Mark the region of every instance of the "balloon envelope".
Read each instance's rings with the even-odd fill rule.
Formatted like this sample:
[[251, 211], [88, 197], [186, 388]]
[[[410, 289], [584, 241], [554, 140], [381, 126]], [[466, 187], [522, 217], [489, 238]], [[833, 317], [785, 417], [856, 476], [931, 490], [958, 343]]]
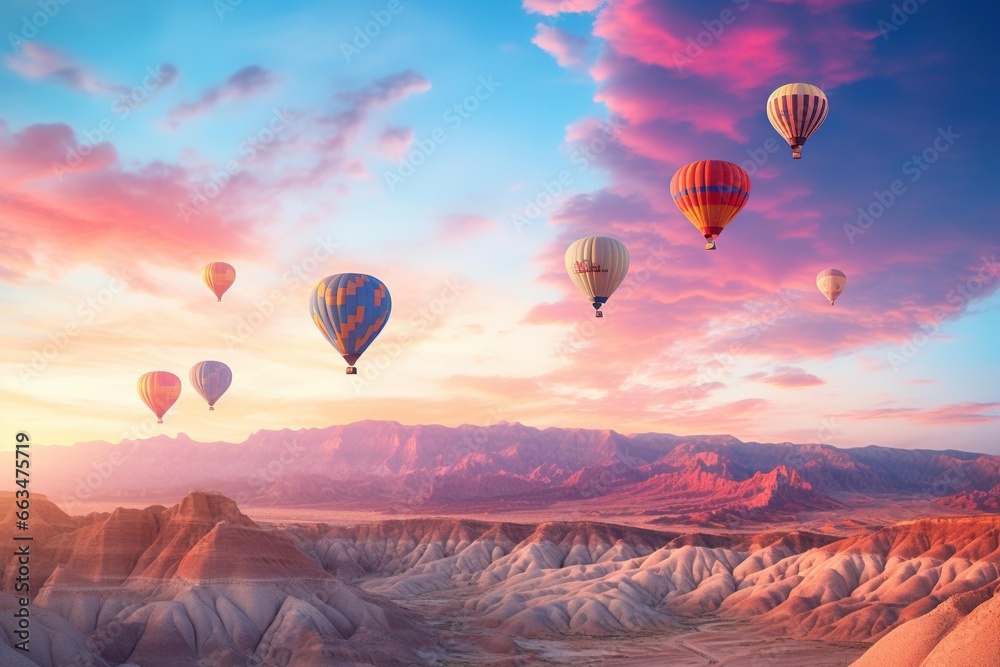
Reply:
[[388, 322], [391, 309], [391, 299], [388, 289], [380, 280], [369, 275], [354, 273], [343, 273], [327, 277], [316, 284], [310, 298], [310, 313], [315, 324], [323, 335], [340, 353], [351, 368]]
[[801, 148], [809, 137], [823, 124], [828, 114], [828, 100], [822, 90], [810, 84], [802, 83], [793, 83], [781, 86], [772, 93], [768, 100], [766, 109], [769, 120], [773, 126], [790, 145], [794, 158], [801, 158]]
[[819, 273], [816, 280], [817, 286], [830, 302], [831, 306], [842, 293], [846, 287], [847, 277], [842, 271], [835, 269], [828, 269]]
[[670, 188], [675, 204], [688, 219], [703, 235], [708, 243], [705, 249], [715, 249], [714, 241], [746, 204], [750, 191], [750, 180], [748, 174], [740, 167], [730, 162], [717, 160], [701, 160], [681, 167], [671, 179]]
[[212, 262], [203, 268], [202, 277], [204, 282], [212, 291], [217, 297], [218, 301], [221, 301], [222, 295], [231, 287], [235, 280], [236, 275], [234, 267], [224, 262]]
[[177, 400], [181, 391], [181, 381], [176, 375], [165, 371], [153, 371], [140, 376], [137, 386], [139, 395], [145, 403], [154, 413], [158, 419], [158, 423], [162, 423], [162, 417]]
[[189, 378], [193, 387], [207, 402], [210, 410], [214, 410], [214, 405], [230, 386], [232, 381], [232, 373], [230, 368], [222, 362], [209, 360], [196, 363], [190, 370]]
[[565, 263], [568, 275], [599, 312], [601, 307], [622, 283], [628, 273], [630, 258], [626, 245], [616, 239], [604, 236], [592, 236], [574, 241], [565, 252]]

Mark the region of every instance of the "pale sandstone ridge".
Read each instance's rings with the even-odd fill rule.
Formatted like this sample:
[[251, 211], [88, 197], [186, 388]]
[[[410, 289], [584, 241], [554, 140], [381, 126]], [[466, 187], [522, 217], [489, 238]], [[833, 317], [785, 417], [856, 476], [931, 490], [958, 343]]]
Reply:
[[[716, 533], [657, 530], [594, 521], [553, 521], [532, 524], [448, 519], [407, 519], [348, 526], [313, 524], [259, 525], [243, 514], [232, 500], [215, 493], [191, 493], [175, 507], [117, 511], [101, 517], [60, 519], [59, 532], [36, 544], [36, 556], [56, 567], [33, 603], [43, 630], [39, 644], [49, 656], [34, 664], [70, 664], [93, 653], [96, 665], [140, 664], [144, 667], [198, 664], [432, 664], [460, 644], [469, 656], [491, 655], [498, 664], [531, 664], [524, 652], [541, 642], [658, 635], [667, 638], [685, 632], [692, 619], [745, 624], [746, 633], [777, 635], [777, 640], [878, 641], [860, 664], [969, 665], [993, 656], [1000, 570], [1000, 516], [910, 520], [850, 539], [801, 531]], [[729, 464], [702, 456], [702, 465], [721, 469]], [[774, 477], [793, 483], [791, 472]]]
[[289, 526], [284, 532], [328, 570], [343, 576], [365, 577], [363, 587], [399, 600], [440, 591], [465, 591], [460, 613], [474, 623], [522, 636], [591, 635], [672, 627], [676, 615], [711, 615], [759, 621], [773, 633], [804, 638], [849, 641], [873, 641], [899, 625], [934, 610], [942, 601], [968, 593], [986, 597], [1000, 582], [1000, 516], [914, 521], [891, 526], [866, 536], [839, 540], [809, 533], [778, 533], [706, 535], [649, 531], [604, 524], [555, 522], [534, 526], [441, 520], [397, 521], [357, 527]]
[[985, 588], [956, 596], [944, 602], [927, 614], [899, 626], [874, 644], [852, 667], [883, 667], [888, 664], [897, 667], [981, 667], [989, 665], [1000, 665], [1000, 589]]
[[[38, 665], [77, 664], [92, 652], [107, 664], [134, 663], [149, 667], [203, 664], [342, 664], [389, 665], [422, 663], [418, 650], [437, 646], [431, 635], [413, 623], [419, 620], [390, 602], [336, 580], [282, 534], [262, 528], [240, 512], [234, 501], [215, 493], [191, 493], [173, 508], [119, 509], [103, 519], [36, 544], [38, 557], [48, 559], [56, 568], [34, 600], [34, 609], [45, 610], [54, 618], [67, 619], [76, 632], [51, 639], [55, 652], [51, 658], [32, 656]], [[86, 637], [92, 648], [80, 647], [73, 637]], [[77, 653], [66, 660], [66, 651]]]

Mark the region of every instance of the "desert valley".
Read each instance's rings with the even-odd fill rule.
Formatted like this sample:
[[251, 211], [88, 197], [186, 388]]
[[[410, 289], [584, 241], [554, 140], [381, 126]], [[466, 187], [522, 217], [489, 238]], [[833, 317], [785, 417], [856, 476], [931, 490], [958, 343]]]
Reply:
[[[32, 581], [34, 618], [31, 660], [13, 649], [13, 614], [2, 614], [7, 642], [0, 647], [3, 665], [560, 665], [980, 665], [1000, 663], [1000, 515], [1000, 457], [963, 453], [742, 442], [730, 436], [684, 437], [573, 429], [536, 429], [509, 422], [483, 427], [404, 426], [393, 422], [363, 422], [325, 429], [258, 432], [242, 443], [197, 443], [185, 437], [33, 448], [38, 477], [34, 502]], [[13, 611], [14, 559], [5, 567], [1, 606]]]

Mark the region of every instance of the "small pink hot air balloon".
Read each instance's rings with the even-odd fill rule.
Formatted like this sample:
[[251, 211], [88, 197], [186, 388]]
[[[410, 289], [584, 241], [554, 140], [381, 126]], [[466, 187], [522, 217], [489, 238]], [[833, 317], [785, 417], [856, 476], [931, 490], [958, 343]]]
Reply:
[[158, 423], [163, 423], [162, 418], [179, 397], [181, 390], [181, 381], [176, 375], [165, 371], [153, 371], [140, 376], [137, 387], [140, 397], [158, 418]]
[[204, 282], [212, 291], [220, 302], [223, 294], [231, 287], [235, 280], [236, 274], [234, 267], [227, 263], [223, 262], [212, 262], [203, 268], [202, 277]]

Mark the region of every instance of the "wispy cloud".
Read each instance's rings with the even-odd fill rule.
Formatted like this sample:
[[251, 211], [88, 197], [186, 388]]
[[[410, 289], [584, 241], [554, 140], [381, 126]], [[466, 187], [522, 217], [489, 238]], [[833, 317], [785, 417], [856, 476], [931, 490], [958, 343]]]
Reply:
[[9, 69], [27, 78], [48, 81], [82, 92], [94, 94], [107, 93], [128, 93], [129, 87], [112, 83], [104, 80], [95, 73], [73, 61], [70, 57], [51, 47], [35, 42], [25, 42], [19, 53], [7, 56], [5, 62]]
[[168, 125], [175, 128], [187, 120], [207, 114], [224, 102], [247, 99], [268, 92], [278, 77], [272, 72], [256, 65], [250, 65], [239, 70], [230, 76], [223, 82], [204, 91], [196, 101], [180, 103], [168, 112]]
[[532, 38], [533, 43], [554, 57], [559, 65], [563, 67], [582, 67], [585, 63], [586, 55], [589, 48], [589, 40], [556, 27], [540, 23], [536, 27], [536, 35]]

